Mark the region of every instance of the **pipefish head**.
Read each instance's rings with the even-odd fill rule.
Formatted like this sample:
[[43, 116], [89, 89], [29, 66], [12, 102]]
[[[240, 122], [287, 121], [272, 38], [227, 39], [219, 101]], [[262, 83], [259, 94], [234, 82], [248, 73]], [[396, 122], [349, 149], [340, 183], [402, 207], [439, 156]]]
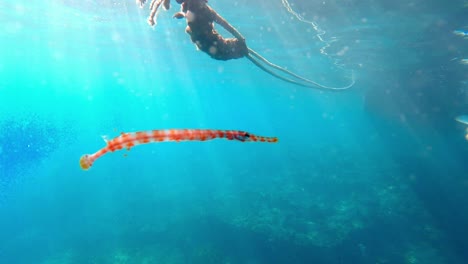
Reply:
[[92, 166], [93, 162], [91, 159], [90, 155], [88, 154], [84, 154], [86, 155], [81, 156], [80, 161], [80, 166], [83, 170], [87, 170]]

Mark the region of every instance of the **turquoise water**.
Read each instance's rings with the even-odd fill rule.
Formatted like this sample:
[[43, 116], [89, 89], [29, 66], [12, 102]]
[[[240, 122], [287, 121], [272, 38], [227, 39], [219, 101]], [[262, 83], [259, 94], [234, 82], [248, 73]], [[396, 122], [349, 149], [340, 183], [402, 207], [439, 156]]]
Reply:
[[[280, 0], [232, 1], [211, 0], [209, 4], [246, 36], [248, 45], [274, 63], [328, 86], [347, 86], [354, 74], [356, 83], [346, 91], [334, 92], [305, 88], [281, 81], [260, 70], [247, 59], [216, 61], [196, 49], [185, 32], [185, 21], [170, 18], [180, 7], [174, 2], [170, 12], [160, 12], [155, 29], [147, 25], [148, 10], [138, 8], [134, 1], [39, 1], [23, 2], [7, 0], [0, 3], [0, 251], [0, 263], [382, 263], [468, 263], [467, 220], [468, 157], [467, 126], [455, 119], [468, 114], [467, 38], [468, 10], [464, 1], [445, 3], [438, 1], [290, 1], [291, 7], [307, 21], [314, 21], [316, 28], [291, 14]], [[199, 128], [245, 130], [257, 135], [279, 137], [278, 144], [246, 143], [225, 140], [156, 143], [104, 155], [86, 172], [79, 167], [79, 158], [105, 146], [102, 136], [113, 138], [124, 132], [172, 128]]]

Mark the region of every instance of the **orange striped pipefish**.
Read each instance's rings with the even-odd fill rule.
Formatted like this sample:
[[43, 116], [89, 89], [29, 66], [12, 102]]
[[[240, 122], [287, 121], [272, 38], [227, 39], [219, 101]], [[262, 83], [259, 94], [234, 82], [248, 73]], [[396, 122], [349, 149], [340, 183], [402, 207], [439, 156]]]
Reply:
[[125, 133], [121, 133], [121, 135], [110, 140], [106, 140], [107, 145], [93, 154], [85, 154], [80, 159], [80, 165], [83, 170], [89, 169], [97, 159], [106, 153], [124, 149], [130, 150], [133, 147], [140, 144], [153, 143], [168, 141], [173, 141], [177, 142], [184, 141], [203, 141], [223, 138], [229, 140], [234, 140], [242, 142], [260, 142], [275, 143], [279, 140], [275, 137], [270, 137], [258, 136], [245, 131], [231, 130], [192, 129], [171, 129], [167, 130], [158, 130], [135, 132]]

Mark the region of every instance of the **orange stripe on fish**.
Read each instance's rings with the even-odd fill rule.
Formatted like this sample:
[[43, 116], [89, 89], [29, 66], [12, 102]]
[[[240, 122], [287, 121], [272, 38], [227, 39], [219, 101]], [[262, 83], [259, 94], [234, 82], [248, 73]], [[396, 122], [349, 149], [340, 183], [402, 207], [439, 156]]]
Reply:
[[107, 145], [93, 154], [89, 154], [83, 155], [80, 159], [80, 167], [85, 170], [89, 169], [98, 158], [107, 153], [126, 148], [128, 150], [137, 145], [155, 142], [170, 141], [180, 142], [181, 141], [201, 141], [210, 140], [218, 138], [224, 138], [228, 140], [235, 140], [243, 142], [260, 142], [275, 143], [279, 140], [275, 137], [266, 137], [254, 135], [245, 131], [227, 130], [192, 129], [172, 129], [168, 130], [157, 130], [126, 133], [121, 133], [121, 135], [110, 140], [106, 140]]

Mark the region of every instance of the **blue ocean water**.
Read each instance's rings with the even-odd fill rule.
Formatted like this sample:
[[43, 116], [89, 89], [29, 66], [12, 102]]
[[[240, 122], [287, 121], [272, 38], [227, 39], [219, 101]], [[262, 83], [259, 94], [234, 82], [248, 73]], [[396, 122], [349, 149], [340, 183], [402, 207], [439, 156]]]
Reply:
[[[61, 0], [19, 1], [0, 1], [0, 197], [0, 263], [377, 263], [437, 264], [442, 263], [468, 263], [468, 161], [468, 126], [455, 118], [468, 115], [468, 5], [466, 1], [409, 1], [367, 0], [331, 1], [265, 0], [209, 1], [210, 5], [245, 36], [249, 46], [276, 64], [328, 86], [347, 86], [354, 75], [355, 83], [349, 90], [337, 92], [306, 88], [281, 81], [262, 71], [246, 59], [216, 61], [196, 49], [185, 31], [185, 21], [171, 18], [180, 6], [173, 1], [171, 10], [159, 12], [157, 27], [152, 28], [146, 22], [149, 12], [147, 5], [142, 10], [132, 1]], [[172, 128], [202, 128], [242, 130], [264, 136], [278, 136], [277, 144], [250, 143], [222, 140], [148, 144], [104, 155], [86, 172], [79, 167], [79, 158], [105, 146], [102, 136], [113, 138], [123, 132]]]

